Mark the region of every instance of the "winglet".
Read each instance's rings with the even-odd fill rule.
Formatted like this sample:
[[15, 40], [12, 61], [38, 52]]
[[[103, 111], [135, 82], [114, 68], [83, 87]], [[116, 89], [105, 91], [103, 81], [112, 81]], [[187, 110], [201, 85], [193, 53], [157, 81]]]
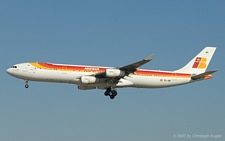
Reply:
[[154, 54], [151, 55], [144, 59], [144, 60], [149, 61], [153, 59], [154, 58]]
[[136, 71], [138, 67], [139, 67], [145, 64], [153, 59], [154, 55], [153, 53], [152, 55], [151, 55], [146, 58], [142, 60], [128, 65], [120, 67], [119, 69], [127, 72], [128, 73], [132, 73]]

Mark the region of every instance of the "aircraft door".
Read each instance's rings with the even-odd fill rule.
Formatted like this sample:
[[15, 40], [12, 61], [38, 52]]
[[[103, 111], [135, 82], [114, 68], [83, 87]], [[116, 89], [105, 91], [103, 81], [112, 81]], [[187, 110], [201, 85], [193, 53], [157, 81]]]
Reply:
[[176, 73], [172, 73], [172, 81], [176, 81], [177, 80], [176, 75]]
[[28, 70], [28, 66], [29, 65], [25, 64], [23, 66], [23, 72], [27, 72]]
[[62, 74], [67, 74], [67, 67], [62, 67]]
[[29, 72], [35, 74], [36, 72], [36, 68], [32, 66], [29, 66]]

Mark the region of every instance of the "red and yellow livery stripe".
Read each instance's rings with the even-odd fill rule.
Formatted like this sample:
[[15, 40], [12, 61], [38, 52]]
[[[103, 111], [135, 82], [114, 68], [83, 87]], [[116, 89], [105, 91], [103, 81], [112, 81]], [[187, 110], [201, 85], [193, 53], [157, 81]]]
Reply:
[[[92, 66], [84, 66], [70, 65], [54, 64], [50, 63], [34, 62], [30, 62], [31, 65], [39, 69], [56, 70], [65, 71], [69, 71], [86, 72], [92, 72], [97, 73], [106, 71], [107, 68]], [[164, 72], [148, 70], [137, 70], [135, 73], [135, 75], [143, 76], [147, 76], [164, 77], [182, 78], [190, 78], [191, 76], [191, 74], [176, 73], [168, 72]]]
[[88, 66], [82, 66], [68, 65], [54, 64], [50, 63], [34, 62], [30, 62], [31, 65], [39, 69], [57, 70], [64, 71], [73, 71], [88, 72], [103, 72], [107, 69], [105, 68], [96, 67]]

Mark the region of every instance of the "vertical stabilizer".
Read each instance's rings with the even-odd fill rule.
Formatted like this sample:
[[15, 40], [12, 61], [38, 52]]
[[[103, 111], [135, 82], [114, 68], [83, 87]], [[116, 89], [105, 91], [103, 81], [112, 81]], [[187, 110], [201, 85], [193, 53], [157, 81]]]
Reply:
[[174, 71], [174, 72], [191, 73], [197, 74], [204, 73], [206, 70], [214, 53], [216, 49], [216, 47], [206, 47], [196, 56], [186, 65], [182, 68], [178, 70]]

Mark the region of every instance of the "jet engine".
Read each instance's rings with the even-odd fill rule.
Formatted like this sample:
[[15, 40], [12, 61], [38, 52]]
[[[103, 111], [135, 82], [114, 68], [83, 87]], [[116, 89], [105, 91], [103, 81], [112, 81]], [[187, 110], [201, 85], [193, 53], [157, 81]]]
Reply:
[[125, 72], [121, 70], [117, 69], [106, 69], [106, 77], [121, 77], [125, 76]]
[[96, 83], [100, 82], [99, 81], [99, 79], [95, 77], [91, 76], [82, 76], [81, 78], [81, 82], [85, 84]]

